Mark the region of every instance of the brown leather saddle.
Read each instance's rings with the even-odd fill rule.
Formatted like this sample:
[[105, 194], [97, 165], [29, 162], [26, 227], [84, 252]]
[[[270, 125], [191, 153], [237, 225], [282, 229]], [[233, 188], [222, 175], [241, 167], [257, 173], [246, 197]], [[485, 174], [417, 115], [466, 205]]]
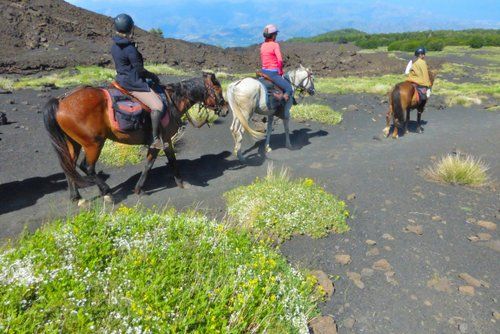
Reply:
[[[258, 78], [262, 78], [264, 80], [261, 80], [268, 90], [268, 92], [272, 94], [278, 101], [283, 100], [284, 90], [284, 89], [275, 83], [269, 76], [262, 72], [262, 71], [259, 70], [255, 72]], [[262, 81], [267, 81], [265, 82]], [[265, 83], [267, 82], [268, 84]]]
[[116, 81], [112, 81], [109, 87], [117, 90], [123, 94], [129, 97], [132, 101], [141, 105], [142, 109], [148, 112], [151, 112], [151, 110], [148, 106], [144, 104], [139, 100], [132, 95], [129, 91], [124, 88], [118, 83]]

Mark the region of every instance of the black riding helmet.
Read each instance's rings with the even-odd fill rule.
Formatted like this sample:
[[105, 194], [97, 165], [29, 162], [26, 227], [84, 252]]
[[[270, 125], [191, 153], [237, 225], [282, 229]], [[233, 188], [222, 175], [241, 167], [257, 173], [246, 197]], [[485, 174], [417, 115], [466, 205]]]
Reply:
[[116, 31], [122, 33], [127, 34], [131, 32], [134, 27], [134, 22], [130, 15], [124, 14], [119, 14], [118, 16], [114, 18], [114, 22]]
[[415, 56], [417, 57], [421, 55], [425, 55], [426, 53], [426, 49], [424, 47], [421, 47], [417, 48], [415, 52]]

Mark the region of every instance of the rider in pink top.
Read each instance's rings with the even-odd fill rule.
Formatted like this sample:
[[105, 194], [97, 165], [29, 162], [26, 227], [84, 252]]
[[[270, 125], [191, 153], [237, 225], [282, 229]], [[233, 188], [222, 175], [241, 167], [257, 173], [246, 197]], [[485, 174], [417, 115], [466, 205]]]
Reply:
[[[262, 72], [271, 78], [275, 84], [284, 90], [284, 96], [286, 101], [290, 100], [293, 96], [293, 88], [289, 81], [283, 78], [283, 60], [279, 44], [276, 41], [278, 30], [276, 26], [270, 24], [265, 27], [263, 34], [265, 41], [261, 45], [260, 51], [262, 66]], [[289, 112], [291, 105], [285, 108], [285, 115]]]
[[261, 46], [261, 50], [260, 50], [262, 65], [262, 69], [269, 70], [274, 70], [278, 69], [278, 74], [283, 76], [283, 64], [282, 57], [279, 44], [271, 39], [265, 41]]

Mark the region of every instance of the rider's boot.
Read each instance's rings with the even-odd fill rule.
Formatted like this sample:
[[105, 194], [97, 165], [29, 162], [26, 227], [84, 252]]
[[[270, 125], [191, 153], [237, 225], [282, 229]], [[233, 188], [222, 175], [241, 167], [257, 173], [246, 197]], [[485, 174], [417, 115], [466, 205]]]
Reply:
[[160, 134], [161, 110], [152, 110], [151, 113], [152, 129], [153, 141], [151, 145], [150, 144], [150, 148], [159, 149], [159, 150], [164, 149], [164, 145]]

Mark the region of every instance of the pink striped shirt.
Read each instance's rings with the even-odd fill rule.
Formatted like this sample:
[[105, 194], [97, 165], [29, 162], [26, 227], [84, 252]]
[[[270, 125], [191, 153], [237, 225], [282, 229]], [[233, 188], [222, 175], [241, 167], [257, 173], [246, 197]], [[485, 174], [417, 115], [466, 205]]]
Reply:
[[283, 62], [279, 44], [274, 41], [267, 41], [262, 44], [260, 50], [261, 60], [262, 64], [262, 68], [268, 70], [277, 70], [281, 76], [283, 73]]

